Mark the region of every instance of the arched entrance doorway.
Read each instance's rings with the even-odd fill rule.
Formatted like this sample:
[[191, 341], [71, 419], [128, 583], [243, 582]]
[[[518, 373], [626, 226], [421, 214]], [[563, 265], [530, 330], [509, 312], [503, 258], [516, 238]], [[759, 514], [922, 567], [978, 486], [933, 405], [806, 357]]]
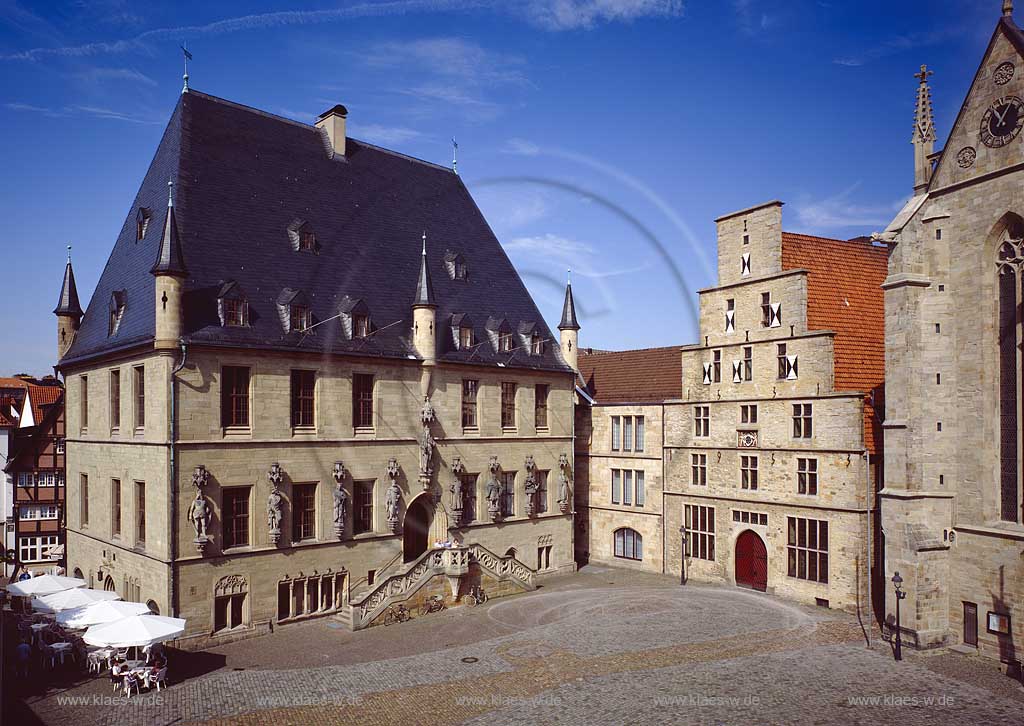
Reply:
[[735, 557], [735, 579], [737, 585], [761, 591], [766, 591], [767, 585], [767, 554], [766, 547], [762, 539], [754, 532], [749, 529], [740, 534], [736, 542]]
[[406, 510], [403, 528], [403, 558], [406, 563], [417, 558], [427, 550], [430, 528], [433, 517], [433, 508], [427, 501], [426, 497], [420, 496], [412, 502]]

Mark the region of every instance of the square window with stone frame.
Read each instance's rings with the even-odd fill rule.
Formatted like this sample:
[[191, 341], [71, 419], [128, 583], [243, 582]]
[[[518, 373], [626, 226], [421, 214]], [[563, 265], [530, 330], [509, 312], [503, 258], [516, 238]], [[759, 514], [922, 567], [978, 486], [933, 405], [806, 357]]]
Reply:
[[788, 576], [823, 583], [828, 583], [829, 538], [827, 521], [794, 517], [787, 517], [787, 542]]
[[687, 539], [686, 554], [693, 558], [710, 561], [715, 561], [715, 508], [710, 506], [685, 504], [684, 509], [684, 527], [687, 533]]
[[812, 438], [813, 431], [812, 416], [812, 403], [805, 403], [803, 404], [793, 404], [793, 438], [803, 438], [807, 439]]
[[611, 451], [619, 451], [621, 448], [621, 417], [617, 416], [611, 416]]
[[115, 369], [110, 371], [110, 427], [112, 432], [119, 431], [121, 422], [121, 401], [120, 370]]
[[622, 470], [623, 484], [623, 499], [622, 504], [626, 506], [631, 506], [633, 502], [633, 470]]
[[214, 604], [214, 631], [218, 632], [243, 627], [245, 623], [245, 608], [247, 593], [237, 593], [216, 597]]
[[81, 472], [79, 489], [80, 505], [79, 511], [80, 519], [80, 526], [87, 527], [89, 523], [89, 480], [87, 474]]
[[633, 447], [633, 418], [630, 416], [623, 416], [623, 423], [622, 448], [626, 453], [632, 451]]
[[614, 504], [620, 504], [622, 499], [622, 473], [620, 469], [611, 469], [611, 502]]
[[367, 480], [353, 482], [354, 498], [354, 534], [372, 532], [374, 528], [373, 516], [374, 500], [374, 481]]
[[317, 483], [311, 483], [292, 485], [292, 541], [316, 540], [316, 503]]
[[501, 490], [500, 494], [501, 516], [506, 518], [515, 516], [515, 486], [516, 472], [502, 472]]
[[537, 384], [535, 387], [535, 430], [548, 430], [548, 406], [549, 386], [546, 384]]
[[742, 380], [746, 382], [752, 381], [752, 368], [753, 364], [752, 347], [748, 346], [743, 348], [742, 371]]
[[516, 400], [517, 384], [514, 382], [501, 382], [501, 424], [504, 429], [516, 429]]
[[757, 404], [741, 404], [740, 411], [741, 414], [740, 419], [742, 424], [758, 424], [758, 408]]
[[761, 327], [766, 328], [770, 326], [771, 320], [771, 296], [770, 292], [763, 292], [761, 295], [761, 313], [762, 311]]
[[477, 402], [479, 381], [474, 379], [462, 379], [461, 419], [463, 429], [477, 429], [478, 425], [478, 415]]
[[312, 370], [301, 370], [295, 369], [290, 372], [291, 416], [291, 426], [295, 429], [311, 429], [315, 427], [315, 394], [316, 372]]
[[374, 388], [374, 378], [373, 374], [353, 373], [353, 424], [355, 429], [372, 429], [374, 425], [374, 402], [373, 398]]
[[80, 422], [80, 431], [83, 433], [87, 432], [89, 423], [89, 412], [88, 395], [89, 391], [88, 382], [88, 376], [84, 375], [79, 377], [80, 387], [80, 404], [79, 408]]
[[744, 455], [741, 458], [741, 488], [747, 490], [758, 490], [758, 456]]
[[787, 351], [787, 343], [777, 343], [777, 378], [780, 380], [784, 380], [787, 378], [789, 371]]
[[135, 481], [135, 488], [136, 533], [136, 543], [140, 545], [144, 544], [146, 540], [146, 484], [142, 481]]
[[249, 398], [250, 388], [250, 368], [241, 366], [223, 366], [221, 380], [221, 420], [223, 428], [248, 428], [250, 424]]
[[133, 371], [134, 414], [135, 418], [134, 425], [136, 430], [145, 428], [145, 370], [143, 366], [134, 366]]
[[798, 458], [798, 494], [817, 495], [818, 491], [818, 464], [817, 459], [807, 458]]
[[222, 494], [222, 513], [223, 549], [248, 546], [250, 542], [250, 487], [234, 487], [223, 489]]
[[695, 486], [707, 486], [707, 454], [699, 453], [691, 453], [691, 484]]
[[694, 436], [700, 438], [707, 438], [710, 434], [710, 407], [699, 405], [694, 407], [694, 421], [695, 427], [694, 432]]
[[715, 350], [713, 353], [712, 380], [715, 383], [721, 383], [721, 364], [722, 350]]
[[120, 479], [111, 479], [110, 491], [111, 513], [111, 537], [120, 537], [122, 530], [122, 498], [121, 483]]

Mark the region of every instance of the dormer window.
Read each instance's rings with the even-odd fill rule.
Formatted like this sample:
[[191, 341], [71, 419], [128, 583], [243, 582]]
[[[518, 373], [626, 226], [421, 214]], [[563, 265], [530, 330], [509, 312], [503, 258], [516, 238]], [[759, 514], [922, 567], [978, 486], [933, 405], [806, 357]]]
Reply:
[[290, 327], [291, 331], [296, 331], [300, 332], [310, 327], [310, 312], [307, 306], [300, 304], [293, 303], [290, 308]]
[[147, 208], [140, 208], [138, 211], [136, 221], [136, 240], [140, 241], [145, 237], [152, 214], [151, 210]]
[[114, 336], [118, 331], [126, 305], [126, 290], [121, 290], [112, 292], [108, 308], [108, 336]]
[[513, 337], [511, 331], [499, 331], [498, 339], [500, 352], [512, 352], [514, 345]]
[[532, 355], [543, 355], [544, 351], [544, 341], [537, 332], [532, 334], [530, 341], [530, 350]]
[[294, 251], [311, 252], [315, 254], [319, 252], [320, 246], [312, 224], [306, 220], [297, 219], [288, 225], [287, 232], [291, 246]]
[[445, 256], [445, 264], [450, 278], [454, 280], [464, 280], [468, 279], [468, 266], [465, 257], [460, 253], [448, 251]]
[[370, 332], [370, 325], [368, 315], [357, 313], [352, 315], [353, 333], [353, 338], [366, 338]]
[[314, 251], [316, 243], [316, 239], [315, 234], [310, 226], [307, 224], [302, 227], [299, 231], [299, 247], [300, 251]]
[[230, 280], [223, 284], [218, 292], [218, 314], [222, 326], [229, 327], [247, 327], [249, 323], [249, 308], [247, 299], [244, 292], [236, 282]]
[[459, 327], [459, 348], [463, 350], [468, 349], [473, 346], [474, 342], [473, 329], [469, 326], [464, 325]]

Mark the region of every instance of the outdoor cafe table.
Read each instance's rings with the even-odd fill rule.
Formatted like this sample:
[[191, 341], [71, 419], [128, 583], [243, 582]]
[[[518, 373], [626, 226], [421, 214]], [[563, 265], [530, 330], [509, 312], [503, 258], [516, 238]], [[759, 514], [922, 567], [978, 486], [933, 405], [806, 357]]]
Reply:
[[38, 642], [41, 636], [41, 632], [46, 629], [50, 627], [51, 623], [34, 623], [29, 626], [32, 631], [34, 639]]
[[59, 659], [63, 664], [64, 653], [70, 651], [73, 646], [70, 642], [58, 642], [56, 643], [49, 644], [50, 656], [50, 663], [51, 667], [55, 666], [56, 662]]

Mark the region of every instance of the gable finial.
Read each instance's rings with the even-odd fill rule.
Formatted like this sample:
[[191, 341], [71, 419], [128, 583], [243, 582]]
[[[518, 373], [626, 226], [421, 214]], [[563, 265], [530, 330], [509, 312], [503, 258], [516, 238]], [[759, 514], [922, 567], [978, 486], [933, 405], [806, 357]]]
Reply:
[[71, 261], [71, 255], [72, 245], [68, 243], [67, 248], [67, 260], [69, 264]]
[[1003, 0], [1002, 7], [1002, 12], [1003, 16], [1008, 17], [1012, 17], [1013, 13], [1013, 0]]
[[168, 185], [168, 208], [173, 207], [173, 188], [174, 184], [172, 179], [169, 178]]
[[189, 78], [187, 62], [193, 58], [192, 54], [187, 49], [187, 43], [183, 43], [181, 47], [182, 52], [183, 50], [184, 62], [183, 87], [182, 94], [188, 93], [189, 89], [188, 82]]
[[426, 257], [426, 235], [425, 231], [423, 231], [422, 236], [422, 255]]
[[457, 156], [458, 144], [455, 137], [453, 135], [452, 139], [453, 149], [453, 156], [452, 169], [454, 174], [458, 175], [457, 162]]

